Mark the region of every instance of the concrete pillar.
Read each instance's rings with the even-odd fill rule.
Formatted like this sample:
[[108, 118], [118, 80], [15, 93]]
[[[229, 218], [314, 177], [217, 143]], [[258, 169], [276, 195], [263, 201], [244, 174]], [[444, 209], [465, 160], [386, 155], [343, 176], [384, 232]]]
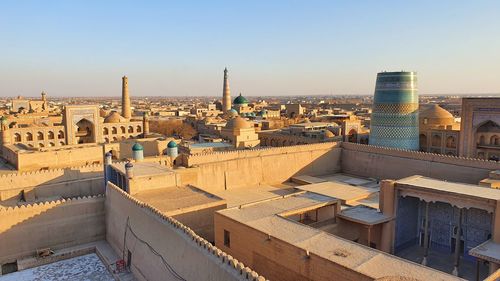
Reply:
[[461, 229], [462, 217], [463, 209], [460, 209], [459, 214], [459, 220], [457, 226], [457, 232], [455, 236], [456, 241], [455, 242], [454, 264], [454, 268], [452, 272], [452, 273], [454, 276], [458, 276], [458, 272], [460, 257], [461, 233]]
[[393, 253], [393, 246], [395, 225], [394, 221], [396, 213], [396, 208], [397, 194], [395, 188], [395, 181], [391, 180], [382, 180], [380, 184], [380, 209], [383, 214], [389, 217], [393, 217], [393, 219], [387, 222], [382, 225], [381, 240], [380, 250], [389, 253]]
[[[492, 221], [492, 241], [496, 243], [500, 243], [500, 200], [497, 200], [496, 205], [495, 212], [494, 210]], [[499, 268], [500, 270], [500, 264], [497, 264], [490, 262], [489, 270], [490, 274], [492, 274], [498, 270]]]
[[422, 265], [427, 265], [427, 259], [429, 248], [428, 225], [429, 227], [429, 202], [425, 202], [425, 212], [424, 231], [424, 256], [422, 261]]
[[130, 98], [128, 88], [128, 78], [125, 76], [123, 76], [122, 79], [122, 116], [127, 119], [130, 119], [131, 117]]
[[371, 226], [368, 226], [367, 229], [367, 246], [370, 247], [371, 241]]

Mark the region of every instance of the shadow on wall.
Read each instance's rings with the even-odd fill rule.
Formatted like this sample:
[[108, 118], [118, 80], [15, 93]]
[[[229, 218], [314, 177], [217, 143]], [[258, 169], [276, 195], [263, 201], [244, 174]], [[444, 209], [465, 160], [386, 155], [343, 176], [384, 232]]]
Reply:
[[491, 161], [487, 161], [476, 159], [450, 156], [446, 155], [396, 149], [385, 148], [374, 146], [349, 143], [342, 143], [342, 153], [341, 160], [342, 172], [364, 177], [370, 177], [378, 179], [398, 179], [415, 175], [419, 175], [439, 179], [473, 184], [477, 184], [481, 180], [488, 177], [491, 170], [498, 169], [498, 163]]
[[103, 167], [100, 165], [93, 165], [80, 168], [74, 168], [60, 169], [14, 174], [8, 174], [0, 177], [0, 201], [12, 201], [16, 202], [21, 201], [32, 202], [46, 198], [68, 198], [82, 196], [91, 196], [100, 194], [104, 194], [103, 173]]
[[37, 250], [45, 248], [60, 249], [94, 241], [103, 240], [105, 236], [105, 226], [104, 197], [102, 196], [78, 198], [48, 202], [11, 208], [0, 208], [0, 265], [16, 262], [16, 259], [28, 256], [33, 256]]
[[[303, 150], [279, 153], [266, 153], [270, 150], [263, 150], [260, 155], [257, 151], [253, 151], [254, 154], [244, 154], [227, 160], [223, 159], [215, 162], [203, 163], [196, 167], [197, 171], [196, 182], [192, 183], [210, 191], [222, 190], [232, 188], [242, 188], [252, 186], [257, 186], [262, 183], [269, 184], [279, 184], [288, 181], [291, 177], [299, 175], [309, 175], [314, 176], [330, 174], [340, 172], [340, 161], [341, 149], [338, 147], [324, 147], [319, 149], [303, 149]], [[220, 155], [215, 154], [212, 156], [215, 160], [219, 156], [224, 157], [224, 154]]]

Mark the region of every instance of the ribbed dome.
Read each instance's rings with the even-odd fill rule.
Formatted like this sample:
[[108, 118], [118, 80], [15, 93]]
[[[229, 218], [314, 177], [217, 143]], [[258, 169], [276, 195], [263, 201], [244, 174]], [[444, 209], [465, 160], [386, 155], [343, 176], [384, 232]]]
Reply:
[[171, 140], [167, 145], [168, 148], [173, 148], [177, 147], [177, 143], [175, 141]]
[[420, 123], [423, 125], [438, 125], [440, 126], [453, 125], [454, 121], [454, 118], [452, 114], [438, 105], [435, 104], [419, 113], [419, 118], [421, 121]]
[[251, 124], [243, 118], [239, 116], [228, 121], [226, 125], [226, 128], [231, 129], [239, 129], [252, 128], [252, 124]]
[[135, 143], [132, 147], [132, 150], [135, 151], [139, 151], [143, 150], [143, 146], [140, 144], [139, 143]]
[[436, 103], [428, 108], [422, 111], [419, 116], [421, 117], [430, 118], [453, 118], [453, 115], [449, 112], [438, 105]]
[[241, 95], [241, 94], [240, 92], [239, 96], [234, 99], [233, 104], [238, 105], [247, 104], [249, 103], [247, 99]]
[[122, 118], [116, 111], [114, 111], [104, 119], [104, 123], [120, 123]]

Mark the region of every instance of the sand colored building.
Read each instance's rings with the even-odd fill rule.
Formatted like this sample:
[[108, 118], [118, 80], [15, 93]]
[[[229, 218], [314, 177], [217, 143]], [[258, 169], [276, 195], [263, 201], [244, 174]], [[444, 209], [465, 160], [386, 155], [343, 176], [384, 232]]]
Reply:
[[456, 122], [454, 116], [449, 112], [438, 105], [435, 104], [430, 106], [419, 113], [419, 143], [421, 151], [458, 156], [458, 152], [460, 136], [460, 123]]
[[239, 116], [237, 116], [229, 120], [223, 129], [222, 127], [221, 136], [229, 141], [234, 147], [238, 149], [245, 148], [250, 148], [258, 146], [260, 142], [258, 136], [252, 123]]
[[475, 157], [483, 159], [492, 159], [498, 161], [500, 158], [500, 98], [462, 98], [462, 106], [460, 140], [460, 155], [466, 157]]
[[[205, 151], [201, 153], [178, 153], [176, 141], [140, 135], [146, 132], [145, 120], [128, 120], [126, 110], [104, 116], [96, 106], [69, 106], [62, 116], [65, 146], [31, 148], [21, 143], [3, 145], [4, 156], [18, 166], [42, 171], [14, 173], [0, 176], [0, 272], [4, 274], [94, 252], [117, 280], [402, 280], [474, 280], [476, 276], [489, 281], [500, 277], [498, 249], [500, 190], [498, 184], [499, 162], [431, 153], [334, 141], [310, 144], [261, 148], [253, 125], [243, 117], [232, 115], [220, 133], [237, 149], [226, 151]], [[431, 134], [450, 118], [447, 114], [428, 114], [426, 123]], [[143, 129], [124, 133], [127, 140], [102, 144], [99, 139], [119, 135], [122, 126], [136, 125]], [[481, 124], [486, 124], [491, 134], [493, 113], [475, 109], [484, 120], [479, 122], [478, 133], [484, 133]], [[2, 119], [2, 133], [12, 130], [7, 119]]]
[[47, 99], [47, 95], [44, 91], [41, 94], [41, 99], [39, 100], [26, 99], [20, 96], [15, 99], [11, 99], [11, 106], [10, 111], [14, 113], [20, 113], [24, 114], [29, 113], [36, 113], [47, 112], [49, 111], [49, 107]]

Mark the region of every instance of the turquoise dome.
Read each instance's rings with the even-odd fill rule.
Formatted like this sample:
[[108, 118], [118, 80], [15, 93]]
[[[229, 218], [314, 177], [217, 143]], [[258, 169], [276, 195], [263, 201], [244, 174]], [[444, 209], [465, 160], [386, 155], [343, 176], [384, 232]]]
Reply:
[[173, 148], [177, 147], [177, 143], [176, 142], [172, 140], [173, 141], [170, 141], [167, 145], [168, 148]]
[[234, 114], [238, 114], [238, 112], [233, 108], [232, 107], [229, 111], [229, 112]]
[[132, 150], [135, 151], [141, 151], [143, 150], [143, 146], [141, 145], [142, 144], [136, 143], [132, 146]]
[[240, 95], [234, 99], [233, 104], [238, 105], [247, 104], [249, 103], [247, 99], [241, 95], [241, 92]]

